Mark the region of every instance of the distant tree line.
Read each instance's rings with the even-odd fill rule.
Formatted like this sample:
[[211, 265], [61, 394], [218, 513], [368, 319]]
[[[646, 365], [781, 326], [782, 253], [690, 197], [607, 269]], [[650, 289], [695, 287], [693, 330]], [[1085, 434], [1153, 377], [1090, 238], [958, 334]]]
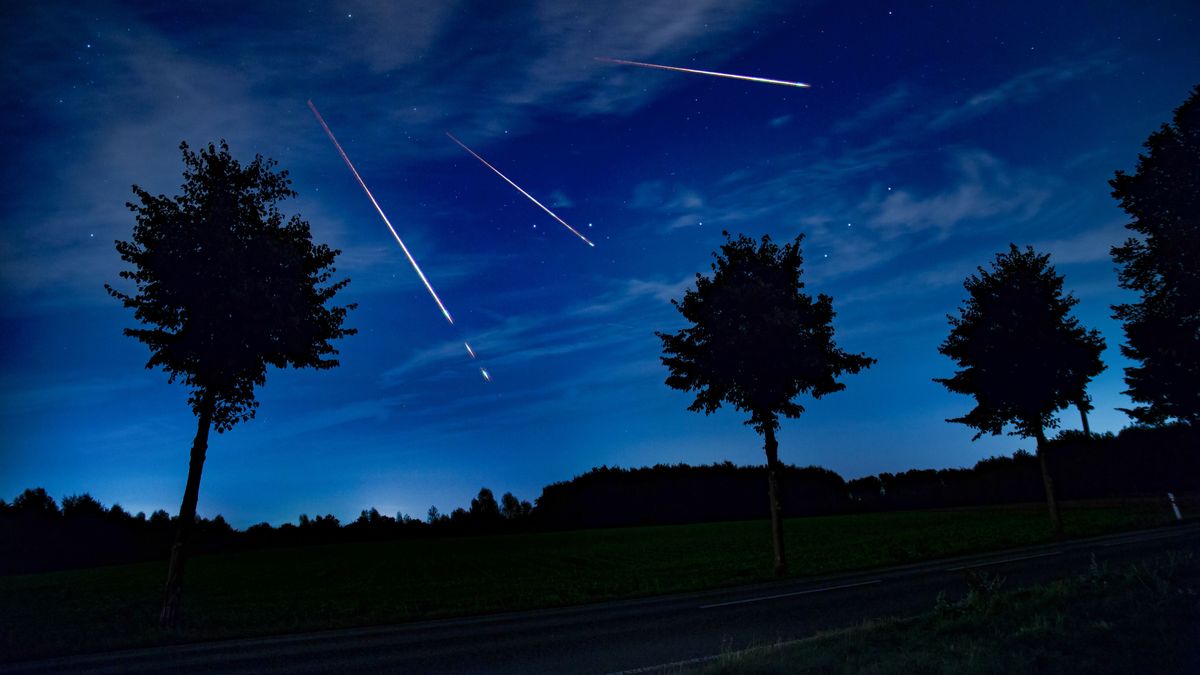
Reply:
[[[0, 575], [99, 566], [169, 558], [179, 519], [160, 509], [147, 516], [143, 511], [133, 515], [117, 503], [108, 508], [87, 493], [65, 497], [59, 505], [42, 487], [23, 491], [10, 503], [0, 498]], [[277, 527], [264, 522], [239, 531], [228, 524], [220, 514], [211, 519], [196, 516], [192, 528], [192, 550], [201, 554], [265, 548], [379, 541], [438, 536], [458, 536], [522, 532], [531, 529], [532, 504], [505, 493], [498, 504], [489, 488], [482, 488], [469, 509], [459, 508], [445, 516], [432, 506], [425, 521], [398, 512], [395, 517], [380, 513], [376, 508], [363, 510], [356, 520], [343, 524], [333, 515], [300, 515], [296, 523], [284, 523]]]
[[[1160, 497], [1166, 492], [1188, 493], [1200, 490], [1200, 430], [1184, 425], [1152, 428], [1129, 427], [1116, 434], [1087, 434], [1077, 431], [1064, 431], [1046, 444], [1047, 462], [1055, 474], [1059, 498], [1068, 500], [1112, 498], [1144, 495]], [[970, 469], [911, 470], [896, 474], [884, 473], [848, 481], [848, 495], [856, 508], [866, 511], [950, 507], [1039, 501], [1045, 498], [1038, 457], [1026, 451], [1019, 450], [1011, 456], [999, 456], [980, 460]]]
[[[766, 468], [725, 463], [701, 466], [683, 464], [636, 468], [599, 467], [574, 478], [546, 486], [534, 505], [506, 492], [498, 502], [489, 488], [481, 489], [468, 508], [458, 508], [445, 515], [432, 506], [423, 520], [400, 513], [393, 517], [371, 508], [344, 525], [333, 515], [301, 515], [296, 523], [252, 525], [244, 530], [234, 529], [219, 515], [211, 519], [197, 517], [194, 524], [194, 551], [200, 554], [266, 548], [607, 527], [672, 524], [769, 518], [770, 503], [762, 489]], [[0, 575], [168, 559], [178, 520], [163, 512], [131, 514], [117, 504], [107, 507], [88, 494], [65, 497], [59, 505], [43, 488], [25, 490], [10, 503], [0, 499]], [[782, 505], [786, 517], [1027, 502], [1043, 500], [1041, 469], [1036, 456], [1019, 449], [1014, 455], [983, 459], [970, 468], [883, 473], [847, 481], [833, 471], [817, 467], [781, 466]], [[1063, 500], [1200, 492], [1200, 431], [1186, 424], [1152, 428], [1131, 427], [1114, 436], [1065, 431], [1045, 446]]]
[[[598, 467], [569, 481], [555, 483], [545, 487], [533, 513], [535, 523], [542, 528], [559, 529], [656, 525], [769, 518], [771, 502], [763, 490], [767, 468], [763, 466], [738, 466], [727, 462], [719, 464], [694, 466], [682, 464], [626, 469], [615, 467]], [[847, 505], [847, 483], [835, 472], [815, 466], [802, 468], [780, 464], [780, 500], [785, 518], [845, 512]]]

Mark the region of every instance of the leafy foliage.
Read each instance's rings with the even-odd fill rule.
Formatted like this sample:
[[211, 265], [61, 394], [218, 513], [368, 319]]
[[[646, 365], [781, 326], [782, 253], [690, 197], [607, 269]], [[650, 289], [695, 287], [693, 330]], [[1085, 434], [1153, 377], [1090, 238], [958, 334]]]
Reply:
[[136, 292], [125, 293], [106, 285], [108, 292], [123, 303], [146, 328], [126, 328], [124, 333], [145, 343], [152, 353], [146, 368], [161, 368], [193, 389], [189, 401], [199, 416], [202, 396], [207, 392], [215, 399], [214, 425], [219, 432], [255, 416], [254, 387], [264, 385], [267, 366], [327, 369], [338, 365], [330, 341], [357, 332], [342, 327], [347, 311], [355, 306], [325, 306], [350, 280], [329, 283], [339, 251], [313, 243], [308, 222], [295, 215], [285, 223], [277, 203], [294, 195], [285, 171], [273, 171], [276, 163], [258, 156], [244, 168], [231, 154], [223, 140], [218, 148], [211, 144], [196, 153], [181, 143], [185, 172], [180, 196], [154, 196], [135, 185], [138, 202], [126, 204], [137, 215], [132, 240], [115, 242], [122, 260], [134, 267], [119, 274], [136, 285]]
[[1119, 266], [1120, 286], [1140, 294], [1139, 302], [1113, 305], [1114, 317], [1123, 322], [1126, 340], [1121, 353], [1139, 364], [1125, 368], [1126, 394], [1142, 405], [1125, 411], [1138, 422], [1157, 425], [1174, 418], [1194, 425], [1200, 423], [1200, 312], [1200, 202], [1200, 85], [1174, 113], [1172, 124], [1163, 124], [1144, 144], [1148, 154], [1139, 155], [1136, 171], [1131, 175], [1119, 170], [1111, 181], [1112, 194], [1133, 220], [1126, 227], [1141, 236], [1112, 249], [1112, 257]]
[[876, 362], [873, 358], [840, 350], [834, 343], [832, 320], [835, 315], [830, 297], [821, 293], [815, 300], [803, 291], [801, 236], [781, 247], [764, 235], [759, 243], [743, 234], [734, 239], [726, 232], [726, 240], [712, 265], [713, 276], [696, 275], [696, 288], [687, 292], [681, 302], [671, 301], [691, 325], [674, 334], [658, 333], [666, 355], [661, 360], [672, 371], [665, 384], [673, 388], [697, 393], [688, 409], [713, 414], [724, 402], [751, 416], [746, 422], [761, 431], [778, 428], [778, 415], [796, 419], [805, 409], [793, 399], [803, 393], [818, 398], [846, 387], [835, 379], [844, 373], [856, 373]]
[[1010, 252], [997, 255], [990, 271], [980, 268], [963, 283], [969, 295], [958, 317], [948, 316], [952, 331], [938, 350], [955, 361], [960, 368], [951, 378], [934, 378], [952, 392], [970, 395], [976, 399], [976, 407], [962, 417], [946, 420], [961, 423], [978, 430], [975, 439], [986, 433], [1000, 434], [1004, 426], [1012, 423], [1018, 436], [1035, 437], [1058, 424], [1054, 412], [1084, 399], [1086, 384], [1105, 367], [1099, 357], [1106, 344], [1097, 331], [1084, 329], [1069, 311], [1078, 302], [1071, 294], [1062, 295], [1063, 279], [1049, 263], [1049, 256], [1038, 254], [1030, 247], [1023, 251], [1010, 244]]

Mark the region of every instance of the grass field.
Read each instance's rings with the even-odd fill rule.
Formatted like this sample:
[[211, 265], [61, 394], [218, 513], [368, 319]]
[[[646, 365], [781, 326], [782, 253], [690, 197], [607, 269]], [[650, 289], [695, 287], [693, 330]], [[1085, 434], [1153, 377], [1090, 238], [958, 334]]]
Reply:
[[[184, 593], [184, 624], [174, 636], [155, 628], [166, 561], [0, 578], [0, 658], [10, 660], [177, 642], [409, 621], [420, 619], [583, 603], [770, 580], [771, 550], [768, 521], [743, 522], [337, 545], [268, 550], [197, 557], [189, 562]], [[799, 577], [1035, 543], [1050, 539], [1044, 506], [1022, 506], [805, 518], [786, 521], [785, 532], [792, 573]], [[1079, 537], [1164, 523], [1166, 514], [1156, 504], [1086, 505], [1064, 505], [1063, 518], [1068, 536]]]
[[1200, 630], [1200, 607], [1197, 600], [1200, 562], [1190, 557], [1168, 556], [1149, 563], [1113, 569], [1097, 566], [1084, 575], [1019, 591], [1003, 591], [1003, 577], [977, 576], [968, 595], [958, 603], [941, 602], [927, 614], [910, 618], [877, 620], [865, 626], [820, 635], [776, 648], [767, 647], [723, 655], [716, 663], [699, 669], [702, 673], [837, 673], [878, 674], [942, 673], [955, 675], [1023, 673], [1195, 673], [1200, 665], [1200, 646], [1194, 638]]

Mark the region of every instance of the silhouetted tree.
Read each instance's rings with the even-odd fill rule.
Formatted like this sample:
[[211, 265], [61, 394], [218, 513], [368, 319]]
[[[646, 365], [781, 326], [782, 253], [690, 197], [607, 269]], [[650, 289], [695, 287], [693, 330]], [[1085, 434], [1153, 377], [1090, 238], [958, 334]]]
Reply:
[[139, 203], [127, 203], [137, 218], [131, 241], [116, 241], [117, 252], [133, 269], [120, 272], [120, 276], [137, 287], [130, 295], [106, 285], [108, 292], [123, 303], [146, 328], [126, 328], [124, 333], [145, 343], [152, 353], [146, 368], [162, 368], [173, 382], [179, 378], [190, 390], [189, 403], [198, 419], [160, 619], [163, 626], [173, 626], [177, 618], [189, 532], [193, 524], [210, 426], [220, 433], [255, 415], [254, 388], [265, 383], [267, 366], [326, 369], [338, 365], [331, 341], [355, 332], [342, 327], [348, 308], [326, 305], [350, 280], [329, 283], [338, 251], [313, 243], [308, 223], [295, 215], [285, 223], [277, 202], [295, 196], [285, 171], [273, 171], [276, 163], [258, 156], [245, 168], [232, 156], [223, 140], [218, 148], [211, 145], [194, 154], [184, 142], [180, 147], [185, 165], [182, 193], [174, 197], [155, 196], [134, 185]]
[[510, 521], [518, 519], [524, 515], [520, 500], [510, 492], [506, 492], [501, 498], [500, 509], [500, 513], [505, 519]]
[[1140, 155], [1134, 175], [1119, 170], [1111, 181], [1112, 194], [1133, 220], [1125, 226], [1139, 235], [1110, 251], [1119, 268], [1119, 286], [1139, 293], [1139, 302], [1113, 305], [1114, 318], [1122, 321], [1126, 339], [1120, 351], [1137, 364], [1125, 368], [1126, 395], [1141, 405], [1124, 412], [1143, 424], [1163, 424], [1173, 418], [1194, 426], [1200, 425], [1200, 210], [1200, 84], [1183, 104], [1174, 110], [1172, 124], [1164, 124], [1145, 141], [1146, 154]]
[[469, 514], [473, 525], [484, 530], [491, 530], [501, 525], [502, 519], [500, 510], [493, 493], [490, 489], [485, 487], [480, 489], [477, 497], [471, 500]]
[[48, 516], [58, 516], [60, 512], [56, 501], [41, 487], [33, 489], [27, 489], [15, 497], [11, 508], [16, 513], [24, 513]]
[[775, 435], [780, 416], [796, 419], [805, 409], [793, 399], [806, 393], [818, 398], [845, 388], [835, 379], [844, 373], [856, 373], [874, 363], [874, 359], [840, 350], [834, 343], [832, 320], [835, 315], [830, 297], [821, 293], [815, 300], [803, 291], [801, 236], [780, 248], [765, 234], [759, 243], [743, 234], [734, 239], [726, 232], [726, 240], [712, 265], [713, 277], [696, 276], [696, 289], [687, 291], [682, 301], [671, 301], [690, 325], [676, 333], [655, 333], [662, 340], [664, 355], [661, 360], [670, 370], [666, 385], [697, 394], [689, 409], [711, 415], [725, 402], [750, 416], [746, 422], [764, 437], [776, 575], [786, 574], [779, 486], [778, 446]]
[[[119, 503], [115, 503], [109, 508], [108, 513], [111, 519], [122, 521], [134, 519], [134, 515], [129, 514]], [[144, 514], [142, 514], [142, 518], [144, 519]]]
[[64, 518], [78, 518], [86, 516], [102, 516], [105, 511], [103, 505], [88, 493], [70, 496], [63, 498], [61, 507]]
[[952, 330], [938, 351], [954, 360], [960, 368], [951, 378], [934, 378], [952, 392], [974, 396], [977, 406], [964, 416], [946, 421], [961, 423], [978, 430], [975, 440], [985, 433], [1000, 434], [1006, 425], [1014, 425], [1016, 435], [1035, 438], [1051, 523], [1057, 535], [1062, 531], [1051, 475], [1047, 465], [1045, 428], [1058, 426], [1055, 412], [1084, 399], [1087, 382], [1105, 368], [1099, 357], [1106, 344], [1097, 331], [1084, 329], [1069, 311], [1078, 302], [1071, 294], [1062, 295], [1063, 279], [1049, 263], [1049, 255], [1039, 255], [1030, 247], [1022, 251], [1012, 244], [1009, 252], [997, 255], [990, 272], [981, 267], [963, 283], [969, 295], [958, 317], [948, 316]]
[[438, 509], [435, 505], [431, 505], [427, 513], [427, 522], [431, 525], [438, 523], [442, 517]]

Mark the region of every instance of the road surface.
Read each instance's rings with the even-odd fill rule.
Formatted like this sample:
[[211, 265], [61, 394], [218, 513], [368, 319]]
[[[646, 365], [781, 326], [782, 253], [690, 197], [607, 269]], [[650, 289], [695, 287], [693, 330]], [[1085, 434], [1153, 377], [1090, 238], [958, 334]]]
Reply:
[[1086, 571], [1093, 558], [1116, 566], [1158, 555], [1167, 549], [1200, 553], [1200, 524], [1185, 525], [833, 576], [583, 606], [386, 626], [125, 651], [0, 666], [0, 673], [327, 673], [413, 672], [417, 673], [654, 672], [672, 664], [704, 662], [724, 652], [810, 636], [816, 632], [855, 625], [873, 617], [913, 615], [931, 609], [940, 591], [955, 599], [966, 592], [965, 573], [980, 569], [1006, 577], [1005, 590]]

